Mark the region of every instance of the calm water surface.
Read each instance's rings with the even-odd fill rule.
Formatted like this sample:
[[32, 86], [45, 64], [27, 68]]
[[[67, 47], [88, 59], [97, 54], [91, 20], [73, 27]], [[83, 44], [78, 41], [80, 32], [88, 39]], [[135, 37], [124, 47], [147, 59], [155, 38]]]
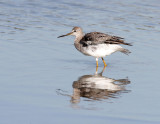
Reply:
[[[0, 122], [2, 124], [54, 124], [59, 123], [64, 124], [99, 123], [104, 124], [108, 123], [129, 124], [156, 124], [160, 123], [160, 84], [159, 80], [160, 70], [159, 56], [160, 52], [160, 0], [137, 0], [131, 1], [125, 0], [121, 1], [117, 0], [94, 1], [52, 0], [1, 0], [0, 3], [0, 82]], [[70, 32], [73, 26], [81, 26], [85, 32], [98, 31], [107, 33], [123, 37], [129, 42], [133, 43], [133, 47], [123, 46], [133, 52], [128, 56], [124, 55], [119, 52], [105, 58], [108, 65], [106, 69], [103, 69], [103, 62], [99, 62], [100, 66], [96, 74], [96, 63], [94, 58], [85, 56], [80, 53], [74, 48], [73, 43], [74, 37], [66, 37], [57, 40], [57, 36]]]

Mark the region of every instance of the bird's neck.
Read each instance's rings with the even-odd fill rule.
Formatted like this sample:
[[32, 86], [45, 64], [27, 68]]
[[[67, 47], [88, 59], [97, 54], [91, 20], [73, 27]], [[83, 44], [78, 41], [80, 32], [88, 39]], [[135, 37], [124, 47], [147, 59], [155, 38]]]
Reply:
[[80, 42], [84, 35], [82, 33], [81, 35], [77, 35], [74, 42], [76, 43]]

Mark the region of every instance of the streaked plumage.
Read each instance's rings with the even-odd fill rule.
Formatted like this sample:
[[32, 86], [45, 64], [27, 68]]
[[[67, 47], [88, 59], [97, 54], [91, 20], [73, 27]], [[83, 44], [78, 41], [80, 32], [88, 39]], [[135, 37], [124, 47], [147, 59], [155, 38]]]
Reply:
[[91, 45], [104, 44], [102, 43], [107, 44], [119, 44], [128, 45], [132, 45], [128, 43], [126, 43], [124, 42], [124, 38], [119, 37], [115, 36], [113, 36], [106, 34], [98, 32], [93, 32], [85, 34], [83, 38], [81, 39], [80, 44], [81, 42], [84, 46], [87, 45]]
[[121, 47], [120, 45], [127, 45], [131, 46], [131, 44], [130, 43], [126, 43], [123, 38], [117, 36], [113, 36], [99, 32], [94, 32], [88, 33], [84, 35], [82, 29], [79, 27], [74, 27], [71, 32], [65, 35], [60, 36], [57, 38], [63, 37], [68, 35], [72, 35], [76, 36], [74, 43], [75, 46], [77, 50], [81, 52], [85, 55], [92, 56], [96, 58], [96, 62], [98, 67], [98, 58], [101, 57], [103, 61], [105, 67], [106, 65], [106, 64], [103, 58], [104, 57], [109, 55], [115, 52], [119, 51], [123, 53], [129, 55], [127, 54], [131, 53], [130, 51]]

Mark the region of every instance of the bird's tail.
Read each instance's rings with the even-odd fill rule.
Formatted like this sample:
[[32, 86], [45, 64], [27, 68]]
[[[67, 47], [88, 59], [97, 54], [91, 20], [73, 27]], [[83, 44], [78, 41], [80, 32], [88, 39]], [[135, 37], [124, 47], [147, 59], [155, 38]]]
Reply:
[[120, 49], [119, 50], [119, 51], [127, 55], [129, 55], [131, 52], [127, 49], [122, 48]]

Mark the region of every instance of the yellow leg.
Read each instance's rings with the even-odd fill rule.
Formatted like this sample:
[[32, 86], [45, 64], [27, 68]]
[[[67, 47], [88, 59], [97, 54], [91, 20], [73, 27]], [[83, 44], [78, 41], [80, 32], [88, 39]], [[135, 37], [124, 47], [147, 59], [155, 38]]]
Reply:
[[108, 66], [107, 65], [104, 60], [102, 56], [102, 60], [104, 64], [104, 67]]
[[96, 65], [98, 68], [98, 58], [96, 58]]
[[96, 61], [96, 65], [98, 68], [98, 61]]
[[98, 66], [96, 66], [96, 70], [95, 74], [98, 74]]

